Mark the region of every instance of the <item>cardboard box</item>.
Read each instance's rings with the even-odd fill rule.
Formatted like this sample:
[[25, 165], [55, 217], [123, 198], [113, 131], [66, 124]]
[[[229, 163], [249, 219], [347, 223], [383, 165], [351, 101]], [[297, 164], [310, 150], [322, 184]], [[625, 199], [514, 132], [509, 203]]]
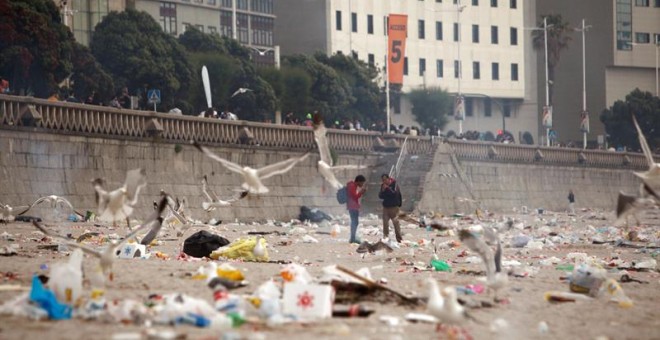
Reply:
[[283, 313], [293, 315], [303, 320], [328, 318], [332, 317], [332, 308], [334, 301], [335, 293], [333, 287], [329, 285], [290, 283], [289, 283], [284, 284], [283, 305]]

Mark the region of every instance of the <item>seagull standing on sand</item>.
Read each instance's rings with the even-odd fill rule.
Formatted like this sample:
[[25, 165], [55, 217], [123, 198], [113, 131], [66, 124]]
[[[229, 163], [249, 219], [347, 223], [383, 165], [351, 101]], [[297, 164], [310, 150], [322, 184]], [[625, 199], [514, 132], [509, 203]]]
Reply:
[[249, 91], [253, 91], [253, 90], [246, 88], [240, 88], [234, 92], [231, 96], [231, 98], [239, 94], [241, 94], [245, 93]]
[[10, 222], [14, 220], [16, 216], [20, 215], [26, 212], [30, 209], [30, 206], [22, 206], [12, 207], [8, 205], [5, 205], [0, 203], [0, 220], [2, 220], [6, 222]]
[[[464, 308], [458, 301], [455, 288], [450, 286], [440, 290], [437, 283], [433, 278], [430, 277], [425, 280], [429, 293], [427, 307], [427, 313], [437, 318], [439, 323], [436, 330], [440, 330], [443, 325], [456, 326], [461, 326], [471, 317]], [[467, 339], [472, 339], [465, 330], [461, 330]]]
[[103, 180], [99, 178], [92, 181], [96, 194], [96, 200], [98, 207], [99, 219], [102, 220], [114, 222], [125, 219], [128, 221], [128, 217], [133, 213], [133, 207], [137, 202], [139, 192], [146, 184], [146, 171], [138, 168], [127, 172], [126, 180], [123, 186], [113, 191], [109, 192], [103, 189]]
[[246, 166], [241, 166], [220, 157], [205, 147], [202, 146], [195, 141], [193, 141], [193, 145], [207, 156], [212, 159], [220, 163], [229, 170], [242, 175], [245, 182], [242, 184], [242, 188], [253, 194], [264, 194], [269, 192], [269, 189], [263, 185], [261, 181], [273, 176], [283, 174], [291, 170], [295, 165], [304, 160], [309, 156], [309, 152], [300, 157], [295, 157], [257, 169]]
[[265, 253], [265, 249], [261, 241], [263, 237], [259, 236], [256, 238], [256, 242], [255, 245], [253, 249], [253, 254], [256, 259], [264, 257]]
[[84, 252], [99, 259], [99, 265], [97, 270], [103, 274], [103, 280], [107, 279], [112, 281], [114, 276], [112, 268], [118, 250], [123, 244], [141, 232], [148, 228], [152, 230], [160, 230], [161, 225], [163, 220], [161, 215], [167, 204], [167, 198], [163, 197], [158, 204], [158, 208], [147, 221], [124, 237], [121, 241], [110, 241], [110, 244], [102, 251], [98, 251], [70, 240], [65, 237], [47, 230], [39, 222], [33, 222], [34, 226], [38, 228], [42, 232], [48, 236], [60, 239], [65, 245], [81, 249]]
[[496, 301], [498, 291], [505, 287], [508, 282], [508, 274], [502, 271], [502, 251], [501, 244], [499, 237], [493, 229], [489, 227], [484, 227], [484, 237], [490, 241], [496, 243], [496, 250], [494, 254], [490, 246], [483, 240], [468, 230], [464, 229], [459, 231], [459, 239], [472, 251], [476, 252], [480, 257], [484, 264], [486, 272], [486, 286], [494, 291]]
[[[45, 202], [51, 204], [52, 209], [56, 209], [58, 204], [64, 205], [69, 207], [77, 216], [84, 219], [84, 214], [80, 213], [81, 212], [76, 211], [72, 204], [66, 199], [62, 197], [54, 195], [50, 195], [48, 196], [40, 197], [31, 204], [28, 210], [30, 210], [36, 206], [40, 204]], [[28, 211], [24, 212], [25, 213]]]
[[244, 198], [248, 195], [248, 191], [240, 191], [239, 194], [227, 200], [223, 200], [219, 199], [216, 193], [212, 189], [208, 187], [207, 177], [208, 176], [204, 175], [202, 181], [202, 190], [205, 195], [208, 199], [208, 201], [202, 202], [202, 206], [205, 211], [212, 211], [219, 207], [226, 207], [239, 200]]

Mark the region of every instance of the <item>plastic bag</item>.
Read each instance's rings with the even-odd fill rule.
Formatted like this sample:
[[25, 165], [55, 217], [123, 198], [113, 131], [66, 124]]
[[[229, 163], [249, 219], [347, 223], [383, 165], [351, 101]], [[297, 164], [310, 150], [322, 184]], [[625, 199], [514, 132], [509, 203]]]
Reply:
[[188, 255], [199, 258], [204, 257], [209, 257], [213, 251], [219, 248], [231, 244], [228, 240], [220, 236], [208, 232], [204, 230], [202, 230], [190, 236], [184, 241], [183, 252]]
[[232, 259], [241, 259], [246, 261], [269, 262], [269, 257], [267, 249], [267, 243], [264, 238], [260, 238], [259, 240], [264, 250], [263, 256], [255, 257], [253, 250], [257, 242], [257, 238], [253, 237], [247, 238], [239, 238], [228, 246], [220, 248], [212, 252], [209, 256], [213, 259], [217, 259], [221, 257]]
[[45, 288], [37, 276], [35, 275], [32, 281], [32, 288], [29, 296], [31, 301], [35, 302], [40, 307], [48, 312], [49, 318], [55, 320], [63, 320], [71, 318], [72, 308], [65, 304], [59, 303], [53, 292]]

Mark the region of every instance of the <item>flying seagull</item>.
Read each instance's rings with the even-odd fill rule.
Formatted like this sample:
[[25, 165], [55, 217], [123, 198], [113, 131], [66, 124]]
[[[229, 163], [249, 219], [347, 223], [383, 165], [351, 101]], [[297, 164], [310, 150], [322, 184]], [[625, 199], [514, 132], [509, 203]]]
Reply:
[[231, 96], [230, 98], [232, 98], [237, 95], [245, 93], [249, 91], [253, 91], [253, 90], [246, 88], [240, 88], [234, 92]]
[[133, 207], [137, 202], [139, 192], [146, 184], [146, 173], [144, 169], [138, 168], [127, 172], [126, 180], [123, 186], [115, 190], [108, 192], [103, 187], [104, 181], [99, 178], [92, 181], [96, 194], [96, 200], [98, 207], [99, 219], [101, 220], [114, 222], [125, 219], [128, 221], [128, 217], [133, 213]]
[[112, 281], [113, 277], [112, 267], [118, 251], [123, 244], [134, 237], [139, 233], [149, 228], [151, 231], [160, 229], [163, 220], [161, 215], [167, 204], [167, 198], [163, 196], [158, 204], [158, 208], [148, 220], [127, 235], [120, 241], [112, 241], [103, 251], [99, 251], [69, 240], [65, 237], [47, 230], [38, 222], [33, 222], [35, 227], [48, 236], [60, 239], [65, 245], [81, 249], [84, 252], [99, 259], [99, 269], [102, 273], [104, 277]]
[[[75, 210], [71, 203], [66, 199], [62, 197], [54, 195], [50, 195], [48, 196], [40, 197], [31, 204], [28, 211], [40, 204], [45, 202], [50, 204], [54, 210], [58, 204], [68, 206], [75, 214], [79, 216], [79, 218], [84, 218], [85, 215]], [[26, 210], [23, 214], [27, 212]]]
[[224, 207], [229, 206], [233, 203], [239, 200], [244, 198], [248, 195], [248, 191], [241, 190], [238, 194], [231, 198], [226, 200], [221, 200], [212, 189], [208, 187], [208, 182], [207, 177], [208, 176], [204, 175], [202, 181], [202, 190], [208, 199], [208, 201], [202, 202], [202, 206], [205, 211], [210, 211], [215, 210], [216, 207]]
[[636, 215], [637, 211], [653, 207], [660, 204], [660, 196], [650, 187], [645, 182], [642, 185], [643, 194], [640, 196], [629, 195], [622, 192], [619, 192], [616, 211], [617, 219], [616, 224], [620, 223], [625, 218], [627, 228], [628, 225], [628, 218], [632, 215], [639, 226], [640, 222]]
[[495, 298], [496, 300], [498, 291], [505, 287], [508, 282], [508, 277], [507, 273], [502, 272], [502, 252], [501, 243], [497, 234], [491, 227], [484, 227], [484, 236], [487, 240], [496, 244], [496, 250], [494, 254], [490, 246], [482, 239], [478, 237], [473, 233], [465, 229], [459, 230], [459, 239], [472, 251], [476, 252], [481, 258], [484, 264], [486, 272], [486, 285], [495, 292]]
[[269, 189], [263, 185], [261, 181], [273, 176], [283, 174], [289, 171], [298, 163], [306, 159], [310, 155], [306, 152], [303, 156], [290, 158], [286, 160], [257, 169], [246, 166], [241, 166], [220, 157], [195, 141], [193, 141], [193, 145], [207, 156], [222, 164], [226, 168], [231, 171], [241, 174], [245, 182], [242, 184], [242, 188], [253, 194], [264, 194], [269, 192]]
[[[643, 133], [634, 115], [632, 117], [636, 130], [637, 128], [639, 142], [649, 165], [649, 169], [644, 172], [632, 172], [637, 176], [653, 190], [656, 191], [660, 191], [660, 164], [655, 162], [651, 150]], [[639, 188], [642, 194], [643, 195], [647, 193], [643, 188]]]
[[351, 165], [331, 166], [322, 160], [319, 160], [317, 164], [319, 171], [323, 177], [330, 185], [336, 189], [341, 189], [344, 185], [338, 181], [335, 175], [335, 171], [344, 170], [354, 170], [367, 168], [365, 166], [355, 165]]

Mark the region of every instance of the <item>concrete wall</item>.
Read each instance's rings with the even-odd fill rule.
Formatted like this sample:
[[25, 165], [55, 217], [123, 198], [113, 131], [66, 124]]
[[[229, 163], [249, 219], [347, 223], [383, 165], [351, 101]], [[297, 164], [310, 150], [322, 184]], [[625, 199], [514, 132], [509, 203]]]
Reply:
[[[210, 214], [201, 210], [202, 194], [200, 182], [203, 175], [207, 173], [210, 186], [222, 197], [231, 196], [242, 181], [239, 175], [231, 173], [216, 162], [207, 158], [191, 146], [185, 145], [182, 152], [175, 153], [175, 144], [114, 139], [107, 139], [1, 130], [0, 135], [0, 202], [14, 206], [30, 204], [39, 197], [53, 194], [65, 197], [80, 211], [95, 210], [94, 193], [90, 180], [103, 176], [107, 181], [107, 189], [114, 189], [122, 185], [128, 170], [140, 167], [146, 170], [149, 182], [141, 195], [135, 218], [145, 218], [152, 209], [152, 201], [157, 199], [161, 188], [173, 195], [187, 198], [194, 218], [204, 220], [214, 217], [226, 220], [254, 220], [273, 219], [286, 220], [297, 217], [301, 205], [316, 207], [330, 213], [342, 213], [346, 210], [336, 202], [334, 190], [326, 185], [315, 169], [319, 154], [312, 155], [285, 175], [271, 177], [263, 182], [272, 192], [257, 198], [249, 196], [231, 208], [221, 208]], [[302, 153], [243, 146], [239, 148], [211, 148], [219, 155], [237, 163], [257, 167], [283, 160]], [[339, 158], [339, 164], [373, 165], [377, 159], [376, 155], [341, 154]], [[357, 171], [346, 171], [337, 175], [340, 181], [345, 182], [356, 177]]]
[[444, 213], [459, 211], [467, 212], [474, 210], [475, 204], [459, 202], [458, 198], [475, 199], [492, 211], [500, 211], [511, 212], [513, 207], [543, 208], [547, 210], [560, 211], [566, 210], [568, 205], [568, 191], [572, 188], [576, 197], [576, 206], [606, 209], [614, 211], [618, 192], [637, 193], [640, 181], [633, 175], [631, 170], [624, 170], [562, 166], [543, 166], [531, 164], [513, 164], [477, 161], [452, 161], [452, 153], [449, 144], [440, 144], [436, 153], [431, 170], [426, 177], [426, 186], [419, 205], [420, 211], [440, 211]]

